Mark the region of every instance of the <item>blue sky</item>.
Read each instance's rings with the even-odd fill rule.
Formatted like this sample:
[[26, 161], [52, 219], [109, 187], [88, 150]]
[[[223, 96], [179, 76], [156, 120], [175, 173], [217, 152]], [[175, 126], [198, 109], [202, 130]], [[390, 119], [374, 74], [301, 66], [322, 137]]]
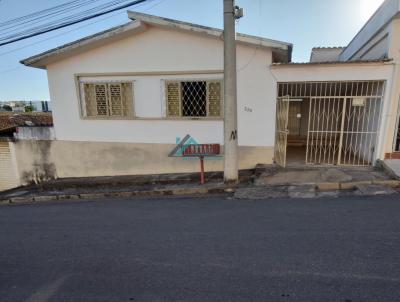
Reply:
[[[236, 26], [238, 32], [261, 36], [273, 39], [294, 43], [293, 61], [308, 61], [311, 48], [315, 46], [345, 46], [384, 0], [236, 0], [237, 4], [244, 8], [245, 15]], [[46, 71], [22, 66], [19, 61], [25, 58], [57, 46], [129, 21], [125, 10], [103, 16], [66, 28], [23, 41], [0, 47], [0, 101], [11, 100], [49, 100]], [[214, 27], [222, 28], [222, 0], [150, 0], [150, 1], [130, 9], [147, 13]], [[69, 0], [0, 0], [0, 22], [13, 19], [43, 9], [71, 1]], [[101, 0], [101, 4], [109, 0]]]

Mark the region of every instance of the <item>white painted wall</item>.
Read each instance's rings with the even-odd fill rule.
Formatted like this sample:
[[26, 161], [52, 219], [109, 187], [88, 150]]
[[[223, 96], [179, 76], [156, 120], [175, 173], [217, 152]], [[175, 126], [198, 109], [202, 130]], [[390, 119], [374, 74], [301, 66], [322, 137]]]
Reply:
[[14, 138], [17, 140], [52, 140], [55, 138], [54, 133], [54, 129], [55, 128], [51, 127], [37, 126], [39, 127], [18, 127], [16, 133], [14, 133]]
[[390, 78], [393, 64], [389, 63], [386, 64], [382, 63], [368, 63], [360, 64], [355, 63], [351, 64], [332, 64], [298, 65], [274, 65], [270, 67], [271, 70], [278, 82], [302, 81], [304, 82], [311, 81], [346, 81], [369, 80], [385, 80]]
[[[223, 45], [222, 40], [181, 32], [153, 27], [149, 27], [147, 31], [69, 58], [47, 66], [50, 92], [53, 108], [55, 134], [58, 140], [150, 143], [174, 144], [177, 136], [181, 137], [188, 133], [194, 136], [200, 142], [223, 143], [223, 120], [163, 120], [163, 113], [165, 106], [162, 102], [164, 98], [162, 81], [166, 79], [197, 78], [222, 79], [223, 59]], [[271, 63], [272, 53], [269, 49], [238, 45], [237, 50], [238, 82], [238, 122], [239, 144], [245, 146], [274, 146], [275, 103], [276, 83], [268, 67]], [[134, 80], [135, 108], [136, 115], [142, 119], [130, 120], [89, 120], [81, 119], [75, 78], [76, 74], [87, 74], [86, 80], [95, 80], [92, 74], [108, 74], [107, 76], [121, 73], [130, 73], [129, 78]], [[104, 76], [97, 79], [105, 79]]]

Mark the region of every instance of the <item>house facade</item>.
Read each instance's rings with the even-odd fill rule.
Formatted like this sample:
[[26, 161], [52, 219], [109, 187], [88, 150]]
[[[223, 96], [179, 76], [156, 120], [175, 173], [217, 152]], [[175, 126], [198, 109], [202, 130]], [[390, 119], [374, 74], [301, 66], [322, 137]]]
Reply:
[[[188, 133], [199, 143], [223, 143], [223, 50], [222, 31], [215, 29], [138, 13], [129, 12], [129, 17], [135, 19], [128, 24], [59, 48], [23, 61], [27, 65], [47, 69], [51, 99], [53, 103], [54, 129], [56, 140], [40, 141], [18, 140], [15, 148], [21, 163], [20, 173], [33, 178], [38, 176], [29, 174], [30, 167], [47, 167], [40, 175], [50, 173], [44, 178], [187, 172], [198, 171], [198, 161], [167, 157], [178, 141]], [[274, 62], [290, 62], [291, 44], [261, 38], [238, 34], [237, 56], [238, 60], [238, 126], [241, 169], [253, 168], [257, 163], [272, 163], [274, 144], [274, 127], [264, 121], [274, 119], [274, 103], [267, 100], [275, 98], [274, 78], [268, 67]], [[206, 169], [210, 171], [221, 171], [224, 167], [221, 159], [206, 161]], [[38, 144], [42, 144], [47, 154], [42, 156], [31, 151]]]
[[[62, 177], [76, 177], [191, 172], [198, 171], [198, 162], [167, 156], [185, 134], [190, 134], [197, 143], [223, 143], [223, 43], [221, 30], [129, 11], [130, 23], [57, 48], [22, 61], [24, 65], [47, 69], [54, 120], [54, 139], [18, 139], [13, 144], [20, 184]], [[398, 123], [398, 102], [400, 94], [398, 63], [400, 24], [398, 18], [400, 0], [387, 0], [346, 48], [314, 48], [309, 63], [291, 63], [292, 44], [237, 33], [238, 125], [239, 169], [254, 168], [255, 164], [304, 165], [348, 165], [361, 166], [374, 165], [376, 161], [395, 156], [399, 149], [396, 143]], [[223, 161], [216, 159], [205, 162], [207, 171], [219, 171], [223, 169]]]

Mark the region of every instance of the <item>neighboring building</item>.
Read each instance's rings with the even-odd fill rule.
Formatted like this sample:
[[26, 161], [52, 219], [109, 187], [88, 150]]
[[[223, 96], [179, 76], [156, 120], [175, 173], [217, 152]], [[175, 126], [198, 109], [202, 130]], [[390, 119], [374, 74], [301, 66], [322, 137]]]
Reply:
[[332, 62], [339, 61], [340, 59], [340, 55], [344, 48], [345, 47], [314, 47], [312, 50], [310, 58], [310, 62], [314, 63], [321, 62]]
[[[53, 120], [50, 113], [24, 113], [0, 112], [0, 191], [15, 187], [21, 185], [21, 175], [18, 167], [23, 161], [23, 159], [17, 157], [14, 146], [15, 146], [15, 138], [23, 138], [27, 137], [30, 139], [34, 137], [47, 140], [53, 138], [52, 131]], [[36, 153], [39, 149], [33, 149]]]
[[[273, 64], [271, 68], [277, 78], [279, 90], [278, 96], [288, 95], [292, 98], [304, 98], [304, 102], [298, 103], [293, 102], [292, 110], [288, 115], [303, 111], [311, 113], [310, 120], [306, 120], [310, 114], [303, 114], [302, 124], [308, 124], [307, 131], [302, 128], [301, 137], [306, 146], [307, 163], [352, 164], [373, 164], [377, 159], [394, 158], [400, 158], [399, 111], [400, 81], [400, 0], [386, 0], [345, 48], [316, 48], [312, 50], [311, 61], [306, 64]], [[303, 91], [295, 91], [311, 82], [316, 82], [311, 85], [312, 92], [307, 91], [308, 96], [306, 98]], [[340, 125], [328, 119], [337, 113]], [[324, 155], [328, 158], [333, 153], [337, 160], [324, 159]], [[298, 143], [299, 136], [293, 138], [293, 142]], [[289, 156], [291, 151], [289, 147]]]
[[[68, 44], [22, 61], [26, 66], [47, 69], [54, 116], [55, 141], [36, 140], [34, 148], [29, 140], [19, 139], [14, 145], [21, 182], [37, 181], [39, 174], [45, 178], [184, 172], [198, 171], [198, 162], [167, 157], [177, 140], [189, 133], [199, 143], [223, 143], [223, 43], [221, 30], [129, 11], [129, 16], [133, 22]], [[241, 169], [252, 168], [258, 163], [328, 165], [374, 165], [377, 160], [396, 156], [400, 144], [397, 139], [399, 87], [399, 74], [400, 0], [387, 0], [346, 48], [314, 48], [309, 63], [291, 63], [291, 44], [241, 34], [237, 35], [238, 95], [238, 127]], [[220, 160], [206, 161], [206, 170], [222, 170], [223, 166]]]
[[4, 108], [8, 107], [12, 109], [10, 111], [15, 112], [26, 112], [26, 108], [29, 107], [32, 109], [32, 112], [51, 112], [51, 102], [47, 101], [0, 101], [0, 111], [9, 111]]

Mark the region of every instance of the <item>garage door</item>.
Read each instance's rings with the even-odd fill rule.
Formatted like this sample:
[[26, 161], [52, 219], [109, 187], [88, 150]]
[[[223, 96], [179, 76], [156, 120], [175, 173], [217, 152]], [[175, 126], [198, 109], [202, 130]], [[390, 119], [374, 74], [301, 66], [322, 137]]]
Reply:
[[16, 174], [16, 170], [14, 166], [11, 152], [9, 142], [0, 142], [0, 191], [2, 191], [13, 188], [17, 187], [18, 183]]

